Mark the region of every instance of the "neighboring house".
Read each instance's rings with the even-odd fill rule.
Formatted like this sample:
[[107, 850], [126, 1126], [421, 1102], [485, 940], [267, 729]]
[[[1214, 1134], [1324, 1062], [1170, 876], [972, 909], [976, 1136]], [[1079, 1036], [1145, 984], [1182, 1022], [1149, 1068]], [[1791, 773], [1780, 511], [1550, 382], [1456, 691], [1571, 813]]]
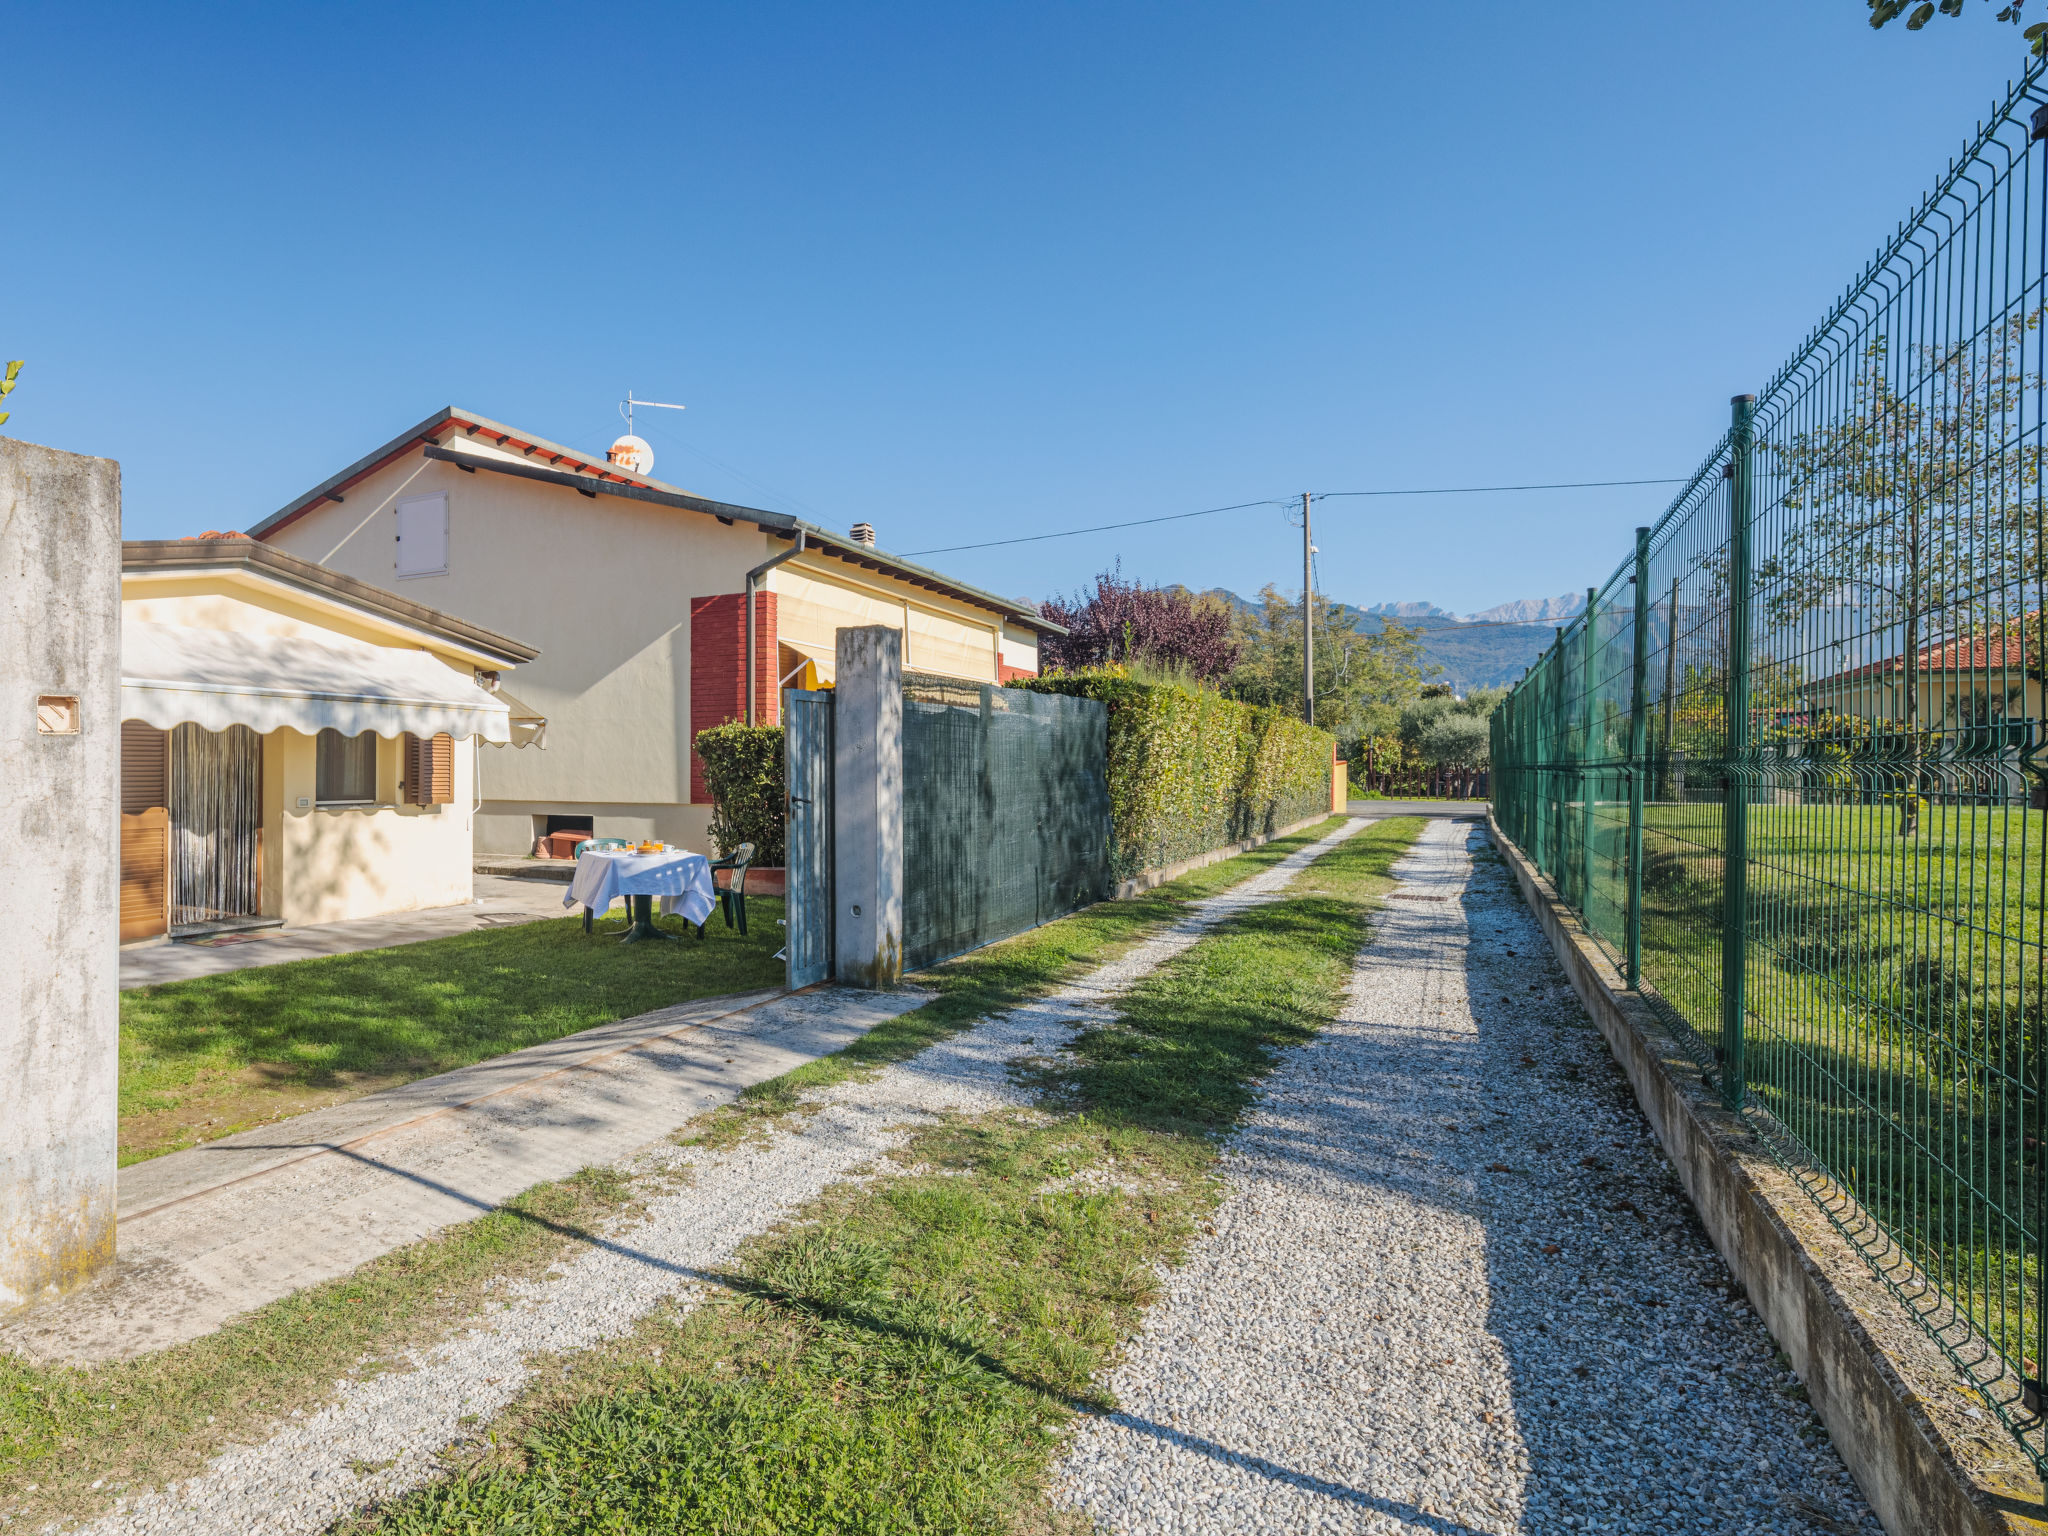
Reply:
[[1039, 635], [1063, 632], [1027, 602], [997, 597], [878, 551], [865, 524], [844, 537], [780, 514], [702, 499], [611, 462], [448, 407], [332, 476], [250, 530], [264, 543], [538, 643], [541, 657], [521, 671], [518, 691], [549, 718], [547, 753], [491, 754], [485, 763], [477, 852], [522, 855], [549, 831], [660, 838], [698, 849], [708, 842], [709, 795], [691, 744], [698, 731], [748, 715], [746, 589], [754, 571], [753, 717], [775, 723], [783, 686], [830, 686], [838, 628], [882, 624], [902, 630], [906, 668], [989, 684], [1037, 673]]
[[[1939, 731], [2044, 717], [2042, 681], [2029, 676], [2017, 625], [2011, 631], [1982, 634], [1929, 645], [1919, 651], [1911, 680], [1917, 692], [1917, 729]], [[1896, 655], [1817, 679], [1803, 691], [1811, 706], [1844, 715], [1903, 723], [1906, 718], [1908, 674], [1904, 655]], [[2025, 622], [2032, 627], [2039, 619], [2030, 614]]]
[[500, 670], [533, 660], [533, 648], [240, 536], [126, 544], [122, 563], [122, 698], [121, 935], [124, 941], [172, 932], [331, 921], [467, 902], [472, 898], [472, 830], [479, 742], [512, 743], [542, 725], [497, 686]]

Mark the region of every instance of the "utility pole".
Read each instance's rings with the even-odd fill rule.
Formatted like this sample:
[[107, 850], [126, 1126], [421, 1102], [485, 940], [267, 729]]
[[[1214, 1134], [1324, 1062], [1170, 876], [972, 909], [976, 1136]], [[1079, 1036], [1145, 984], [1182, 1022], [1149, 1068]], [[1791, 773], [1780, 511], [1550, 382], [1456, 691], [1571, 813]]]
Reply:
[[1302, 605], [1304, 629], [1304, 682], [1305, 720], [1312, 726], [1315, 722], [1313, 679], [1312, 584], [1312, 548], [1310, 530], [1311, 493], [1303, 492], [1302, 496], [1304, 581]]

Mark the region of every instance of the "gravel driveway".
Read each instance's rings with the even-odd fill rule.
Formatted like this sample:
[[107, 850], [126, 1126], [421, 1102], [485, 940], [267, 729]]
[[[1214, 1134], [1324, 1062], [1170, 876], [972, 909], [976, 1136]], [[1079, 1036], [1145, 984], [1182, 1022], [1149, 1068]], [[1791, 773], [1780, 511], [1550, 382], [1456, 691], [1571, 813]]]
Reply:
[[835, 1181], [875, 1170], [879, 1159], [945, 1112], [980, 1113], [1030, 1102], [1009, 1071], [1011, 1061], [1055, 1047], [1113, 1007], [1116, 996], [1238, 911], [1276, 898], [1308, 862], [1367, 824], [1355, 820], [1222, 894], [1192, 905], [1185, 916], [1122, 957], [1034, 1004], [1000, 1015], [876, 1075], [813, 1096], [811, 1117], [767, 1140], [720, 1152], [656, 1144], [639, 1161], [689, 1169], [690, 1185], [653, 1200], [643, 1220], [572, 1259], [546, 1280], [512, 1286], [471, 1331], [411, 1357], [412, 1368], [337, 1384], [336, 1401], [255, 1446], [227, 1451], [191, 1480], [129, 1499], [84, 1528], [98, 1536], [308, 1536], [371, 1501], [421, 1485], [440, 1471], [439, 1452], [487, 1429], [551, 1357], [618, 1337], [667, 1297], [700, 1297], [745, 1240], [789, 1216]]
[[1111, 1385], [1124, 1411], [1085, 1422], [1059, 1472], [1055, 1495], [1114, 1532], [1358, 1531], [1739, 1533], [1880, 1532], [1754, 1313], [1736, 1296], [1599, 1036], [1571, 993], [1531, 917], [1476, 829], [1437, 820], [1396, 870], [1404, 881], [1357, 966], [1343, 1019], [1312, 1044], [1288, 1054], [1223, 1167], [1231, 1188], [1214, 1226], [1169, 1284]]

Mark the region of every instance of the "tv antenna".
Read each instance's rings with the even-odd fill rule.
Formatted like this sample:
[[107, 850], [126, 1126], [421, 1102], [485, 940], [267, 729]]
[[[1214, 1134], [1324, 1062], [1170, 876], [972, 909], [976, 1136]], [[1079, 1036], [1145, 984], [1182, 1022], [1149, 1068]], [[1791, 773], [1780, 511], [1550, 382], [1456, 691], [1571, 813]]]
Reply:
[[636, 407], [671, 409], [680, 411], [686, 409], [684, 405], [635, 399], [629, 387], [628, 400], [621, 403], [619, 408], [627, 424], [629, 435], [633, 433], [633, 412]]

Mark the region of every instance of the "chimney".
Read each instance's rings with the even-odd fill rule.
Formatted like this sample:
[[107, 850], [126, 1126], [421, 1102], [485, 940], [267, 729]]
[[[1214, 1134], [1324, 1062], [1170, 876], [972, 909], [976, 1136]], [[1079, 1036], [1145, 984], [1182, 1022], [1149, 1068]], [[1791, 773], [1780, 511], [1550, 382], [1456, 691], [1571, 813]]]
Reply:
[[875, 531], [872, 525], [866, 522], [860, 522], [853, 525], [849, 534], [851, 541], [857, 544], [872, 548], [876, 543]]

